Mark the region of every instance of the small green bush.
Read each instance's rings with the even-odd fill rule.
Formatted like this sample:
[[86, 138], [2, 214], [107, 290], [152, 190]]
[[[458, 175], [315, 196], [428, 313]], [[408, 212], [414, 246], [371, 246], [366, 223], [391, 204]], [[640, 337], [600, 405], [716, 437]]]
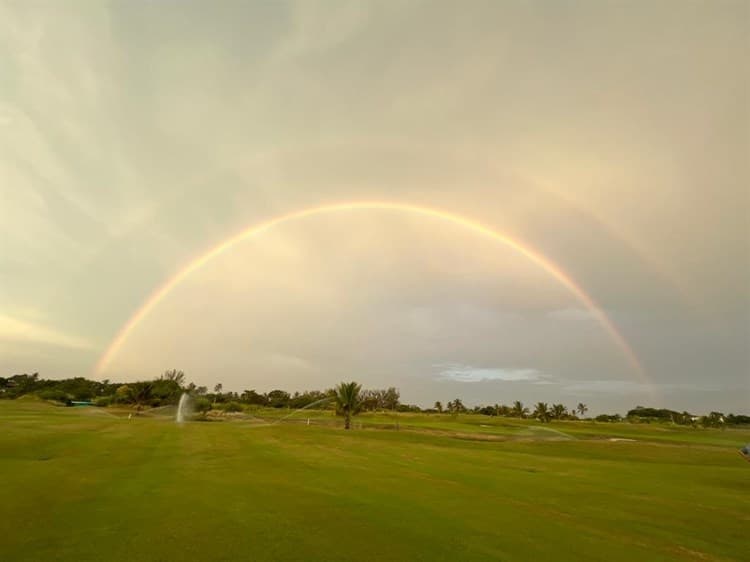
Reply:
[[196, 414], [203, 415], [211, 409], [211, 404], [210, 400], [204, 397], [196, 397], [191, 404], [191, 407]]
[[54, 401], [63, 403], [67, 403], [70, 401], [69, 397], [67, 393], [61, 390], [55, 389], [49, 389], [38, 392], [39, 399]]
[[235, 401], [233, 401], [220, 405], [220, 408], [224, 411], [228, 413], [235, 412], [242, 412], [243, 408], [241, 404]]

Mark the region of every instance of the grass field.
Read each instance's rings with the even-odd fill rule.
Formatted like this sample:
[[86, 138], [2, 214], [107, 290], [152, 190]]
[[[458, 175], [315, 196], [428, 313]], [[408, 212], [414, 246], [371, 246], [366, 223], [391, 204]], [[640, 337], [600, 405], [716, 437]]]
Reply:
[[90, 408], [64, 408], [30, 400], [0, 401], [0, 560], [260, 560], [428, 560], [432, 561], [507, 560], [750, 560], [750, 466], [736, 451], [750, 440], [749, 431], [685, 429], [665, 426], [566, 422], [547, 424], [480, 416], [390, 415], [357, 417], [364, 429], [344, 433], [326, 412], [305, 413], [278, 424], [263, 422], [271, 413], [259, 412], [256, 419], [177, 425], [165, 416], [141, 416], [130, 420], [121, 412]]

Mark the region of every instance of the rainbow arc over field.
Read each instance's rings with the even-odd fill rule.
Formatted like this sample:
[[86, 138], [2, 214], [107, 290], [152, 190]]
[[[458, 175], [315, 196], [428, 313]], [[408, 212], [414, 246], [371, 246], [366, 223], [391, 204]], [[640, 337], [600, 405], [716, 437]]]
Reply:
[[95, 373], [99, 376], [107, 369], [132, 332], [158, 305], [168, 294], [193, 273], [207, 265], [215, 258], [242, 242], [264, 233], [282, 224], [316, 215], [358, 211], [392, 211], [441, 220], [460, 226], [478, 235], [486, 237], [513, 250], [538, 266], [568, 290], [595, 318], [622, 353], [639, 381], [649, 388], [653, 387], [633, 349], [611, 320], [601, 308], [572, 277], [550, 259], [521, 241], [482, 223], [461, 215], [430, 207], [398, 202], [376, 201], [355, 201], [320, 205], [277, 216], [251, 226], [228, 238], [193, 260], [158, 287], [132, 315], [111, 341], [95, 366]]

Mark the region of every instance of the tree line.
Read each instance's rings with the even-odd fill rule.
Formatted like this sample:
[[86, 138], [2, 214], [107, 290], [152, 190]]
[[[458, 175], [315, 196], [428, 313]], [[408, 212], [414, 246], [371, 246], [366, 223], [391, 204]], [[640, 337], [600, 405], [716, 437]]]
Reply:
[[[444, 404], [438, 400], [431, 408], [421, 408], [417, 405], [401, 403], [399, 390], [393, 387], [385, 389], [363, 389], [357, 382], [343, 383], [334, 388], [291, 393], [280, 389], [262, 393], [250, 388], [241, 392], [223, 391], [223, 384], [216, 384], [212, 390], [187, 381], [184, 372], [172, 368], [153, 380], [122, 383], [112, 382], [108, 380], [96, 381], [80, 377], [65, 379], [43, 379], [36, 373], [0, 377], [0, 398], [11, 399], [26, 395], [35, 395], [42, 399], [71, 405], [75, 402], [88, 402], [97, 406], [124, 405], [136, 406], [137, 410], [177, 404], [182, 394], [186, 392], [192, 396], [194, 408], [200, 413], [213, 409], [239, 412], [250, 406], [274, 408], [299, 409], [320, 403], [320, 408], [333, 408], [348, 420], [361, 411], [378, 411], [462, 414], [467, 413], [523, 419], [535, 419], [544, 423], [556, 420], [572, 420], [587, 419], [588, 406], [581, 402], [570, 408], [560, 403], [537, 402], [531, 409], [518, 400], [510, 404], [480, 405], [468, 408], [459, 397]], [[688, 412], [637, 406], [623, 417], [618, 414], [602, 414], [591, 419], [601, 422], [627, 421], [637, 423], [665, 422], [691, 426], [718, 427], [750, 424], [750, 416], [712, 411], [706, 415], [695, 415]]]
[[[11, 399], [26, 395], [34, 395], [40, 398], [70, 405], [76, 402], [90, 402], [97, 406], [124, 405], [134, 405], [140, 408], [176, 405], [183, 393], [191, 394], [198, 410], [214, 407], [219, 409], [240, 411], [243, 406], [296, 409], [303, 408], [319, 402], [333, 402], [336, 397], [336, 389], [314, 390], [292, 393], [278, 389], [262, 393], [252, 389], [236, 392], [224, 392], [222, 383], [216, 384], [211, 393], [207, 387], [187, 382], [184, 372], [172, 368], [153, 380], [122, 383], [112, 382], [108, 380], [96, 381], [80, 377], [65, 379], [43, 379], [37, 374], [17, 374], [6, 378], [0, 376], [0, 398]], [[420, 411], [417, 406], [401, 404], [399, 391], [393, 387], [385, 389], [358, 389], [358, 411], [390, 410], [395, 411]]]

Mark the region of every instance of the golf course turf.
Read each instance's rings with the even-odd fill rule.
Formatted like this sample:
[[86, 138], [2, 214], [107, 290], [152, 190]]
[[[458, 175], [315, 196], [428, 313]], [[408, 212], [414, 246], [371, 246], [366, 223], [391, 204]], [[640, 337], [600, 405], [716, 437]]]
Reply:
[[125, 412], [100, 408], [64, 408], [33, 400], [0, 401], [0, 560], [250, 560], [403, 561], [534, 560], [748, 560], [750, 553], [750, 466], [736, 452], [750, 437], [750, 431], [582, 422], [550, 423], [473, 415], [357, 415], [353, 431], [346, 432], [329, 412], [307, 412], [279, 423], [261, 411], [255, 418], [177, 424], [167, 415], [128, 416]]

